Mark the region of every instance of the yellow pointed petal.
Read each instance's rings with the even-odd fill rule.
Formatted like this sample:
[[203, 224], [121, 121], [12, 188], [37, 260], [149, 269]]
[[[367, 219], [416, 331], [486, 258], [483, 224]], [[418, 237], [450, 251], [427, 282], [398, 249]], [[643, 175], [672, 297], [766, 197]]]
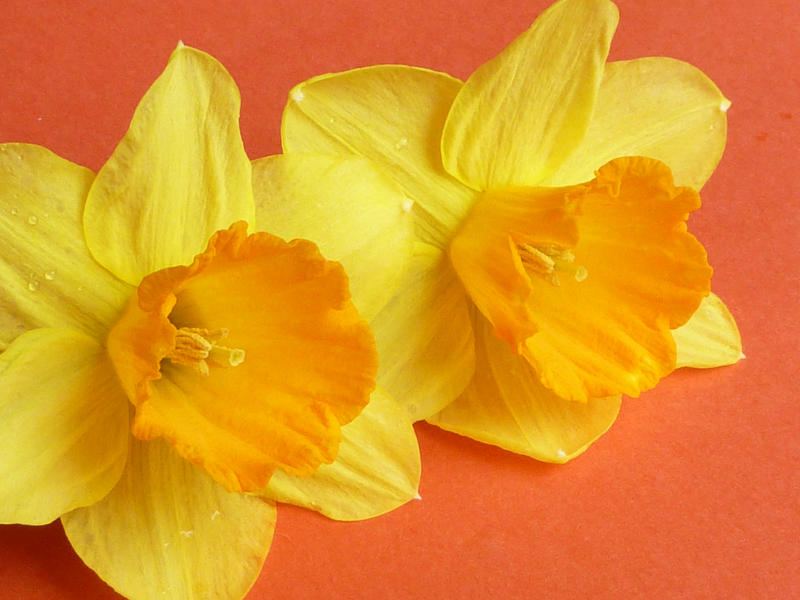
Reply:
[[227, 492], [202, 471], [179, 458], [168, 444], [162, 441], [141, 442], [132, 438], [129, 462], [120, 482], [104, 500], [92, 506], [76, 510], [63, 516], [62, 522], [69, 541], [82, 560], [119, 593], [133, 600], [168, 598], [175, 600], [192, 600], [202, 598], [241, 598], [254, 583], [271, 543], [277, 514], [273, 504], [249, 495]]
[[608, 0], [561, 0], [544, 12], [529, 29], [515, 40], [499, 55], [476, 70], [464, 85], [455, 99], [445, 125], [442, 140], [442, 155], [445, 169], [461, 181], [477, 190], [484, 190], [503, 185], [535, 185], [560, 165], [579, 143], [588, 126], [609, 47], [618, 19], [617, 8]]
[[664, 57], [653, 57], [608, 63], [600, 86], [593, 116], [584, 139], [556, 172], [547, 177], [543, 184], [557, 186], [577, 183], [591, 178], [594, 171], [614, 157], [635, 155], [653, 157], [666, 163], [672, 170], [676, 184], [700, 189], [710, 176], [722, 155], [726, 139], [726, 111], [730, 103], [711, 80], [698, 69], [684, 62]]
[[741, 339], [735, 320], [721, 299], [712, 293], [704, 299], [695, 313], [686, 324], [672, 331], [677, 347], [677, 367], [709, 368], [733, 364], [743, 358]]
[[84, 220], [87, 243], [96, 259], [123, 280], [135, 285], [147, 274], [165, 267], [187, 263], [202, 250], [211, 234], [239, 220], [254, 222], [250, 163], [243, 148], [238, 123], [240, 100], [236, 85], [222, 66], [210, 56], [194, 49], [182, 46], [174, 51], [164, 72], [145, 95], [137, 108], [128, 131], [98, 175], [89, 193]]
[[618, 413], [621, 403], [620, 396], [594, 399], [585, 403], [568, 401], [558, 397], [540, 383], [538, 376], [523, 358], [513, 353], [508, 345], [493, 334], [491, 324], [478, 314], [475, 319], [476, 341], [476, 375], [467, 389], [457, 400], [429, 419], [430, 423], [459, 434], [543, 461], [563, 463], [580, 454], [612, 425]]
[[23, 334], [0, 355], [0, 446], [2, 453], [0, 464], [0, 523], [44, 524], [77, 507], [88, 505], [101, 500], [118, 481], [125, 463], [127, 450], [129, 404], [99, 343], [82, 333], [66, 330], [38, 329]]
[[329, 259], [341, 262], [349, 278], [353, 301], [364, 319], [369, 320], [388, 302], [398, 285], [412, 248], [413, 222], [410, 212], [412, 203], [392, 180], [364, 157], [350, 156], [298, 154], [273, 156], [253, 162], [253, 182], [256, 205], [256, 228], [286, 239], [301, 238], [312, 240]]
[[4, 291], [0, 300], [0, 352], [24, 331], [40, 327], [61, 327], [79, 330], [96, 337], [104, 335], [133, 290], [97, 264], [89, 253], [83, 238], [82, 217], [83, 203], [94, 176], [91, 171], [60, 158], [45, 148], [27, 144], [2, 144], [0, 149], [0, 288]]
[[364, 411], [353, 421], [342, 428], [342, 437], [336, 461], [329, 465], [323, 465], [311, 477], [294, 477], [277, 470], [262, 495], [278, 501], [291, 503], [318, 511], [331, 518], [339, 520], [360, 520], [386, 513], [417, 496], [420, 473], [420, 457], [415, 433], [406, 411], [382, 390], [376, 390]]
[[317, 77], [300, 84], [293, 89], [283, 115], [282, 132], [284, 152], [301, 153], [357, 154], [369, 158], [394, 179], [414, 203], [414, 210], [430, 237], [444, 244], [468, 210], [475, 195], [445, 172], [441, 163], [439, 139], [446, 116], [453, 99], [461, 86], [461, 82], [443, 73], [405, 66], [376, 66]]
[[418, 243], [408, 269], [395, 297], [371, 323], [376, 340], [380, 361], [378, 381], [401, 405], [405, 406], [413, 420], [423, 419], [437, 412], [461, 393], [469, 382], [474, 369], [474, 342], [467, 297], [445, 254], [436, 248]]

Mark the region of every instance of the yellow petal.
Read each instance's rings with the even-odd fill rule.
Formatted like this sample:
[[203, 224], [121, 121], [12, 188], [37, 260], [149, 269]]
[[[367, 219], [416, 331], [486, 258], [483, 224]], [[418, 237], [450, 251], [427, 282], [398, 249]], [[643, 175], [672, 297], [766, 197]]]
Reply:
[[275, 467], [297, 475], [310, 475], [321, 463], [334, 461], [340, 435], [339, 426], [352, 420], [368, 402], [378, 366], [374, 340], [349, 299], [347, 280], [340, 264], [324, 260], [312, 243], [301, 239], [288, 243], [264, 232], [246, 236], [246, 223], [240, 222], [212, 237], [207, 250], [188, 267], [174, 267], [153, 273], [142, 281], [138, 293], [108, 337], [109, 352], [122, 384], [137, 409], [132, 433], [141, 439], [167, 438], [184, 458], [203, 467], [226, 488], [235, 491], [264, 489]]
[[101, 344], [82, 333], [68, 330], [36, 329], [19, 336], [0, 356], [0, 446], [2, 453], [0, 464], [0, 523], [46, 524], [74, 508], [91, 504], [103, 498], [119, 480], [126, 460], [128, 431], [128, 403]]
[[388, 302], [398, 285], [412, 248], [413, 222], [410, 212], [413, 201], [407, 198], [395, 183], [368, 160], [362, 157], [325, 155], [294, 154], [267, 157], [253, 162], [253, 182], [256, 205], [256, 228], [287, 239], [306, 238], [315, 242], [326, 257], [341, 262], [349, 278], [354, 303], [363, 317], [368, 321]]
[[427, 420], [432, 424], [465, 436], [543, 461], [563, 463], [578, 455], [609, 428], [616, 418], [621, 402], [620, 397], [596, 398], [585, 403], [566, 401], [541, 385], [537, 375], [526, 361], [512, 352], [509, 346], [491, 332], [491, 325], [479, 314], [476, 319], [476, 370], [474, 378], [461, 397]]
[[0, 269], [0, 351], [25, 330], [41, 327], [61, 327], [79, 330], [95, 337], [103, 337], [132, 292], [132, 288], [114, 277], [94, 261], [85, 245], [82, 224], [83, 203], [94, 176], [91, 171], [60, 158], [45, 148], [27, 144], [2, 144], [0, 148]]
[[375, 66], [341, 73], [320, 76], [300, 84], [293, 89], [283, 115], [282, 132], [284, 152], [291, 153], [357, 154], [369, 158], [394, 179], [414, 203], [414, 211], [431, 240], [443, 246], [474, 200], [474, 194], [446, 173], [442, 167], [439, 146], [439, 136], [452, 101], [461, 86], [461, 82], [443, 73], [403, 66]]
[[336, 461], [329, 465], [323, 465], [310, 477], [293, 477], [277, 470], [267, 488], [261, 495], [315, 510], [331, 518], [339, 520], [360, 520], [386, 513], [417, 496], [420, 473], [420, 459], [416, 436], [406, 411], [382, 390], [375, 390], [369, 404], [355, 420], [342, 428], [342, 438]]
[[104, 500], [92, 506], [76, 510], [63, 516], [62, 522], [69, 541], [82, 560], [119, 593], [132, 600], [222, 598], [241, 598], [254, 583], [271, 543], [277, 514], [273, 504], [252, 496], [227, 492], [203, 472], [178, 457], [170, 446], [163, 441], [143, 442], [133, 439], [128, 464], [120, 482]]
[[743, 358], [741, 339], [735, 320], [720, 298], [711, 292], [704, 300], [688, 322], [672, 332], [677, 346], [677, 367], [709, 368], [733, 364]]
[[169, 266], [188, 263], [196, 253], [201, 252], [211, 234], [239, 220], [254, 222], [250, 164], [243, 147], [238, 125], [240, 98], [235, 84], [223, 67], [209, 55], [181, 45], [174, 51], [164, 72], [145, 95], [137, 108], [128, 131], [98, 175], [89, 193], [84, 220], [87, 243], [95, 258], [121, 279], [135, 285], [147, 274]]
[[546, 178], [543, 184], [557, 186], [577, 183], [591, 178], [594, 171], [614, 157], [635, 155], [646, 156], [661, 160], [671, 167], [676, 184], [700, 189], [710, 176], [722, 155], [726, 139], [726, 111], [730, 103], [711, 80], [698, 69], [684, 62], [664, 57], [654, 57], [608, 63], [600, 86], [593, 116], [585, 136], [579, 145], [557, 171]]
[[395, 297], [371, 323], [380, 355], [379, 383], [406, 409], [413, 420], [423, 419], [438, 411], [461, 393], [469, 382], [474, 369], [474, 338], [469, 318], [468, 299], [444, 252], [425, 244], [418, 243], [408, 269]]
[[588, 126], [609, 47], [618, 19], [617, 8], [608, 0], [561, 0], [553, 5], [538, 18], [531, 27], [496, 57], [476, 70], [459, 92], [448, 115], [442, 138], [442, 155], [446, 171], [478, 191], [505, 185], [525, 186], [537, 184], [562, 163], [579, 143]]

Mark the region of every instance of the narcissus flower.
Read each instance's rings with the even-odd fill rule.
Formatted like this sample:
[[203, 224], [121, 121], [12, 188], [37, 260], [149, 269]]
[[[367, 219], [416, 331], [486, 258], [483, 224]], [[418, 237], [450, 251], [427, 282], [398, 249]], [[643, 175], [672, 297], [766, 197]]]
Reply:
[[416, 245], [407, 274], [395, 299], [371, 321], [381, 357], [379, 380], [418, 419], [546, 461], [563, 462], [580, 453], [612, 424], [619, 410], [621, 393], [636, 397], [678, 366], [717, 366], [737, 361], [741, 353], [737, 328], [725, 306], [709, 289], [710, 271], [702, 245], [687, 231], [686, 219], [700, 205], [697, 192], [716, 167], [725, 143], [727, 101], [700, 70], [668, 57], [605, 63], [618, 18], [617, 8], [608, 0], [560, 0], [494, 59], [481, 66], [465, 83], [443, 73], [403, 66], [377, 66], [314, 78], [294, 88], [284, 112], [282, 133], [285, 152], [300, 162], [305, 153], [363, 156], [375, 162], [406, 193], [416, 220]]
[[[404, 410], [374, 386], [378, 360], [372, 334], [355, 305], [376, 313], [387, 299], [365, 285], [350, 289], [343, 266], [324, 258], [314, 243], [302, 240], [287, 241], [257, 229], [266, 217], [253, 200], [251, 168], [238, 130], [239, 94], [225, 68], [203, 52], [180, 46], [136, 110], [130, 129], [98, 175], [31, 144], [0, 145], [0, 448], [0, 523], [43, 524], [60, 517], [69, 540], [84, 561], [119, 592], [132, 598], [233, 598], [243, 596], [257, 576], [273, 536], [276, 500], [293, 502], [341, 519], [363, 518], [388, 511], [416, 495], [420, 462], [415, 437]], [[382, 212], [383, 223], [396, 231], [391, 242], [379, 247], [389, 254], [409, 240], [408, 220], [400, 194]], [[366, 180], [375, 170], [362, 163], [351, 168]]]

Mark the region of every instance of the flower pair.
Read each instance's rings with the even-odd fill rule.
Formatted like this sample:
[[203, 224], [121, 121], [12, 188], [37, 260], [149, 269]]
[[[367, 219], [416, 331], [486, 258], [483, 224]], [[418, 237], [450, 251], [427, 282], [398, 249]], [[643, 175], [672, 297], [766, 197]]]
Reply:
[[410, 421], [423, 418], [444, 428], [544, 460], [563, 462], [583, 451], [616, 418], [621, 394], [637, 395], [678, 366], [712, 366], [736, 361], [741, 355], [735, 325], [721, 301], [709, 293], [710, 270], [702, 246], [687, 232], [686, 220], [724, 148], [726, 99], [694, 67], [666, 58], [605, 64], [618, 13], [607, 0], [561, 0], [465, 83], [441, 73], [403, 66], [378, 66], [313, 79], [292, 89], [283, 120], [284, 155], [248, 161], [238, 131], [239, 94], [225, 70], [209, 56], [181, 45], [137, 109], [129, 131], [97, 176], [34, 145], [0, 146], [3, 236], [10, 244], [0, 255], [0, 440], [9, 451], [1, 462], [0, 520], [40, 524], [59, 517], [80, 557], [118, 591], [131, 597], [237, 597], [247, 592], [269, 548], [277, 501], [293, 502], [341, 519], [365, 518], [389, 510], [416, 495], [420, 461]]

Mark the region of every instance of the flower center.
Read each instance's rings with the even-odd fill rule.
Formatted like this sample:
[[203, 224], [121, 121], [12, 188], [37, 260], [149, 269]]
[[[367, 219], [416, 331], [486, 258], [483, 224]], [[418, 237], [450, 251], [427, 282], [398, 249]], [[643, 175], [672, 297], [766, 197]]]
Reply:
[[528, 275], [541, 277], [554, 286], [561, 286], [559, 274], [567, 274], [573, 277], [578, 282], [584, 281], [588, 275], [588, 271], [584, 266], [575, 264], [575, 256], [571, 249], [554, 245], [546, 245], [536, 246], [525, 243], [519, 243], [516, 247], [525, 270]]
[[166, 356], [172, 363], [189, 366], [203, 375], [209, 375], [209, 363], [218, 367], [234, 367], [243, 363], [245, 359], [245, 351], [240, 349], [228, 347], [218, 344], [228, 336], [229, 332], [225, 327], [212, 330], [201, 328], [182, 327], [177, 330], [175, 338], [175, 346]]

